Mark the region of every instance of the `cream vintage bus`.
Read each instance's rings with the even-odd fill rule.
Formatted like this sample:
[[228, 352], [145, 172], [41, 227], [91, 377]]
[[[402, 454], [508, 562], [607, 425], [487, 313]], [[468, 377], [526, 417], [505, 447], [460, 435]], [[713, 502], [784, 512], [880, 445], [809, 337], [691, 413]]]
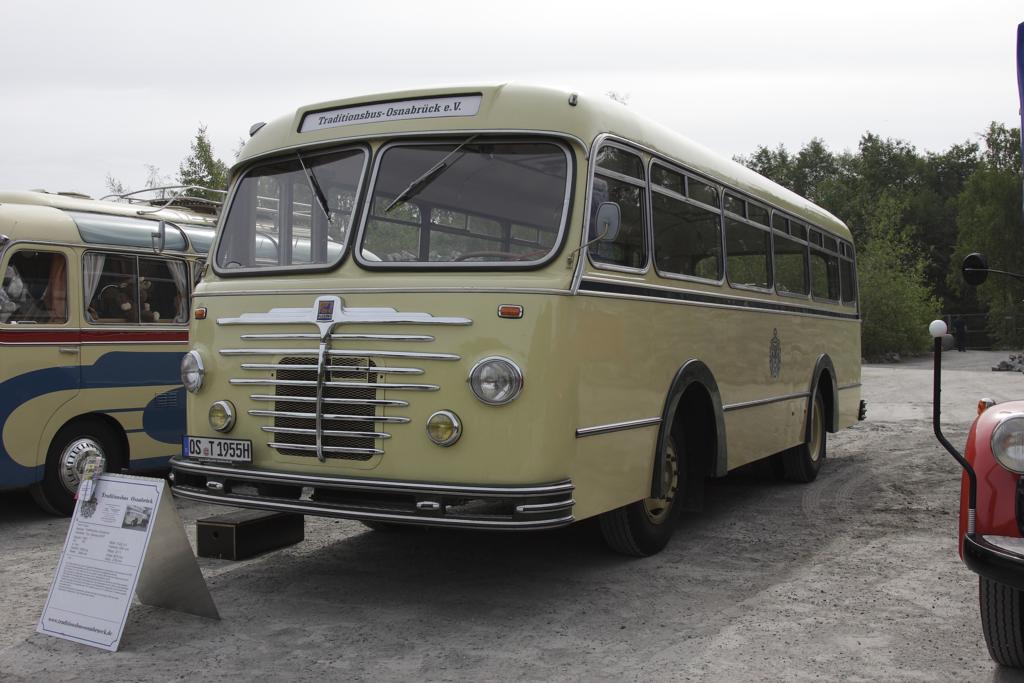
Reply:
[[102, 454], [110, 470], [163, 468], [180, 443], [184, 425], [184, 400], [178, 368], [187, 346], [191, 283], [214, 236], [215, 216], [180, 207], [160, 208], [162, 204], [97, 201], [82, 196], [35, 192], [0, 192], [0, 380], [0, 490], [30, 487], [36, 500], [51, 513], [70, 514], [82, 472], [88, 459]]
[[770, 455], [792, 480], [813, 480], [826, 453], [826, 434], [857, 421], [860, 410], [860, 324], [851, 232], [832, 215], [773, 183], [608, 100], [547, 89], [507, 85], [379, 94], [303, 107], [269, 124], [256, 124], [240, 156], [205, 277], [196, 289], [190, 351], [183, 360], [182, 377], [189, 394], [183, 454], [171, 460], [175, 494], [191, 500], [362, 520], [372, 527], [405, 524], [490, 529], [544, 529], [599, 515], [607, 543], [622, 552], [646, 556], [666, 545], [680, 509], [700, 506], [704, 480]]

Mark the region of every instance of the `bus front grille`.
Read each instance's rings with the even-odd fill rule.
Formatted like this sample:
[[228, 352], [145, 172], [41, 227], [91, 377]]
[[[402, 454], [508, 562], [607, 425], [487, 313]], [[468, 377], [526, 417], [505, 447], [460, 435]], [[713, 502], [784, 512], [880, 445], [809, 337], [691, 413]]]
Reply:
[[[461, 360], [459, 355], [440, 352], [404, 350], [435, 341], [433, 336], [420, 334], [374, 334], [335, 332], [322, 339], [319, 334], [302, 332], [240, 334], [241, 347], [220, 349], [221, 357], [241, 357], [241, 375], [229, 379], [230, 384], [250, 388], [251, 407], [246, 414], [265, 421], [259, 428], [270, 437], [266, 445], [285, 456], [368, 461], [382, 455], [393, 428], [410, 422], [403, 410], [409, 406], [409, 395], [440, 390], [439, 385], [418, 380], [435, 361], [448, 362]], [[372, 309], [374, 317], [363, 315], [349, 324], [383, 323], [466, 325], [472, 321], [460, 318], [432, 318], [423, 314], [386, 314], [383, 309]], [[217, 324], [295, 324], [294, 318], [262, 320], [261, 314], [249, 314], [243, 319], [219, 320]], [[384, 342], [386, 349], [366, 348]]]
[[[376, 390], [372, 388], [352, 388], [324, 386], [321, 406], [344, 405], [345, 419], [331, 419], [324, 415], [334, 415], [333, 411], [321, 411], [322, 449], [324, 457], [364, 461], [384, 451], [375, 446], [377, 439], [389, 438], [390, 433], [374, 431], [377, 406], [369, 402], [376, 398]], [[313, 383], [299, 385], [283, 384], [276, 387], [275, 415], [272, 434], [277, 451], [284, 455], [316, 457], [316, 415], [309, 410], [311, 406], [315, 409], [317, 371], [308, 369], [281, 369], [275, 374], [279, 380], [296, 380]], [[334, 380], [365, 384], [377, 384], [376, 365], [369, 359], [332, 358], [329, 367], [330, 378]], [[317, 363], [316, 357], [286, 357], [279, 361], [281, 365], [309, 366]], [[334, 399], [352, 403], [335, 404]]]

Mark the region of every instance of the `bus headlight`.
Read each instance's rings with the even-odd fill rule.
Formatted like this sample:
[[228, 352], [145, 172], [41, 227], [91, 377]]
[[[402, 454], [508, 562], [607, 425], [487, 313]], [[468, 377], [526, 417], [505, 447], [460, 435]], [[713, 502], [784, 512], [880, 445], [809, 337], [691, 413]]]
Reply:
[[210, 406], [208, 413], [209, 423], [213, 429], [219, 432], [229, 432], [235, 423], [235, 411], [233, 406], [230, 401], [218, 401]]
[[468, 379], [471, 389], [478, 399], [489, 405], [501, 405], [509, 403], [519, 395], [523, 387], [523, 374], [520, 368], [512, 361], [506, 358], [496, 356], [483, 359], [473, 366]]
[[203, 385], [205, 371], [201, 356], [197, 351], [193, 350], [185, 354], [182, 358], [180, 369], [181, 379], [182, 383], [187, 390], [192, 393], [197, 393]]
[[991, 439], [991, 446], [992, 452], [997, 461], [1006, 469], [1018, 473], [1024, 473], [1024, 413], [1014, 413], [1004, 418], [993, 431]]
[[434, 413], [427, 420], [426, 429], [428, 436], [433, 443], [445, 447], [453, 445], [461, 436], [462, 426], [456, 414], [447, 410], [442, 410]]

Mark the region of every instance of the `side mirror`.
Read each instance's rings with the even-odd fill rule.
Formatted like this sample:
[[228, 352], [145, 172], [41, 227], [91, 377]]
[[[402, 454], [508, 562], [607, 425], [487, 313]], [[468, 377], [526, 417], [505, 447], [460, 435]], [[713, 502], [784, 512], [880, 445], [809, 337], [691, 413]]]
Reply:
[[989, 269], [986, 257], [983, 254], [975, 252], [966, 256], [962, 265], [962, 278], [970, 285], [977, 286], [985, 282], [989, 273]]
[[615, 241], [619, 235], [621, 220], [621, 211], [619, 205], [614, 202], [604, 202], [599, 205], [596, 216], [596, 223], [594, 232], [595, 236], [594, 241]]
[[166, 244], [166, 231], [167, 225], [165, 221], [160, 220], [158, 224], [158, 229], [157, 233], [151, 236], [154, 251], [159, 254], [164, 251]]

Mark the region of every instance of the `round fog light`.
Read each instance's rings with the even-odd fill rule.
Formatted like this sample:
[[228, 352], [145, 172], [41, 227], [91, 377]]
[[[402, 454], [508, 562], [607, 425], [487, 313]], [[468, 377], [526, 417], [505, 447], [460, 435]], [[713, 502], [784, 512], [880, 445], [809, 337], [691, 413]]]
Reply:
[[228, 401], [218, 401], [211, 405], [208, 415], [210, 424], [213, 429], [219, 432], [227, 432], [231, 430], [235, 422], [235, 411], [233, 405]]
[[433, 443], [445, 447], [453, 445], [461, 435], [462, 427], [458, 417], [453, 412], [446, 410], [434, 412], [427, 420], [426, 429], [428, 436]]

